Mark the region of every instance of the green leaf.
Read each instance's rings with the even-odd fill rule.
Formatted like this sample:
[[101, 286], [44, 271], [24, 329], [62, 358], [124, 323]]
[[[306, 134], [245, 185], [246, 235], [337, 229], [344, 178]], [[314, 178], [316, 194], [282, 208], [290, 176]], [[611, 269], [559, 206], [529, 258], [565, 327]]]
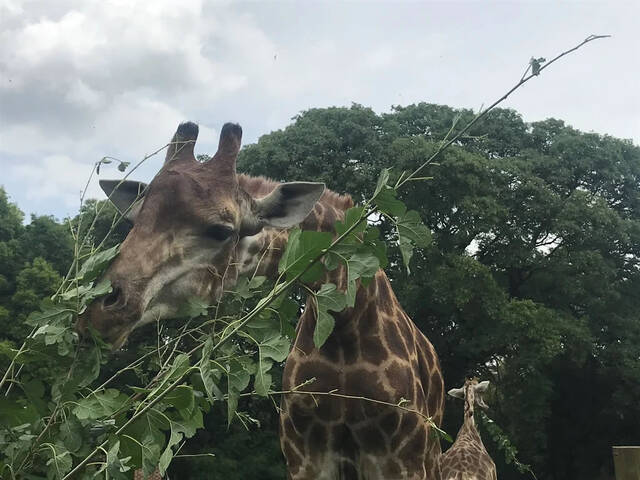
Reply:
[[71, 452], [76, 452], [81, 448], [83, 443], [82, 432], [82, 427], [80, 423], [75, 417], [68, 415], [66, 419], [60, 427], [60, 438], [67, 449]]
[[249, 288], [253, 290], [254, 290], [260, 287], [265, 282], [267, 277], [265, 276], [255, 276], [250, 280], [249, 284]]
[[278, 334], [278, 335], [262, 340], [258, 345], [260, 356], [273, 359], [277, 362], [282, 362], [287, 358], [290, 347], [290, 340], [287, 338]]
[[115, 389], [107, 389], [106, 391], [94, 393], [89, 396], [78, 401], [78, 404], [73, 408], [73, 412], [79, 420], [93, 420], [109, 416], [123, 406], [129, 398]]
[[387, 245], [384, 241], [379, 239], [380, 233], [378, 228], [374, 227], [369, 227], [365, 234], [364, 242], [370, 252], [378, 258], [379, 268], [385, 269], [388, 264], [388, 261], [386, 253], [387, 249]]
[[406, 212], [406, 207], [402, 201], [397, 198], [397, 194], [395, 190], [387, 187], [382, 190], [375, 198], [375, 202], [380, 211], [389, 215], [398, 217], [402, 215]]
[[297, 320], [299, 312], [299, 306], [297, 302], [283, 295], [272, 305], [277, 309], [277, 313], [280, 321], [280, 333], [287, 338], [292, 339], [295, 337], [295, 330], [292, 324]]
[[247, 299], [255, 297], [260, 292], [259, 287], [265, 282], [266, 278], [265, 276], [256, 276], [250, 279], [245, 276], [238, 278], [235, 286], [233, 290], [233, 294], [238, 297], [242, 299]]
[[321, 348], [328, 338], [332, 332], [335, 326], [335, 320], [332, 315], [325, 310], [319, 310], [317, 314], [316, 325], [313, 336], [314, 343], [317, 348]]
[[126, 465], [131, 457], [119, 458], [118, 454], [120, 449], [120, 441], [116, 441], [107, 452], [105, 463], [95, 475], [99, 478], [99, 474], [106, 469], [109, 479], [120, 480], [125, 480], [129, 477], [124, 474], [132, 468]]
[[84, 282], [92, 281], [98, 277], [108, 265], [111, 261], [119, 253], [119, 245], [117, 245], [101, 252], [94, 254], [85, 261], [78, 273], [78, 279]]
[[[332, 234], [327, 232], [303, 231], [296, 228], [290, 232], [286, 248], [279, 263], [279, 273], [286, 272], [288, 280], [292, 278], [304, 271], [308, 266], [310, 262], [322, 253], [332, 243]], [[321, 276], [323, 272], [323, 265], [319, 262], [312, 267], [300, 279], [305, 282], [312, 282], [318, 280]]]
[[84, 296], [88, 292], [92, 289], [92, 285], [91, 283], [87, 285], [80, 285], [77, 287], [72, 288], [61, 294], [60, 297], [61, 299], [66, 301], [80, 297]]
[[81, 294], [83, 303], [88, 304], [94, 299], [102, 296], [112, 292], [112, 287], [109, 279], [103, 278], [99, 283], [88, 290]]
[[214, 399], [223, 400], [224, 397], [216, 382], [220, 381], [221, 375], [220, 370], [214, 367], [215, 364], [209, 359], [213, 348], [213, 341], [211, 337], [209, 337], [204, 344], [202, 351], [202, 358], [199, 364], [200, 373], [204, 388], [210, 403], [213, 403]]
[[357, 289], [357, 285], [356, 280], [360, 278], [369, 278], [373, 277], [380, 267], [378, 258], [370, 253], [356, 253], [347, 260], [348, 275], [347, 279], [346, 306], [351, 307], [355, 306], [355, 301]]
[[56, 478], [60, 479], [72, 469], [72, 459], [71, 454], [63, 445], [57, 444], [55, 445], [48, 443], [42, 446], [48, 447], [47, 451], [50, 457], [46, 464], [49, 468], [47, 475], [47, 478]]
[[32, 379], [22, 383], [22, 388], [29, 402], [43, 415], [44, 415], [47, 410], [47, 405], [44, 397], [45, 393], [45, 388], [43, 382], [38, 379]]
[[344, 293], [338, 291], [334, 284], [328, 283], [322, 285], [320, 289], [315, 295], [317, 307], [317, 315], [316, 324], [313, 336], [314, 343], [318, 349], [324, 344], [329, 336], [332, 332], [335, 324], [335, 320], [329, 311], [340, 312], [346, 307], [346, 297]]
[[431, 233], [428, 228], [424, 225], [420, 216], [417, 211], [412, 210], [404, 214], [397, 219], [397, 225], [399, 236], [409, 239], [418, 247], [428, 247], [431, 241]]
[[194, 400], [193, 388], [188, 385], [179, 385], [163, 397], [163, 403], [169, 404], [178, 410], [184, 410], [190, 412], [192, 411], [195, 405]]
[[396, 225], [399, 237], [399, 247], [407, 272], [410, 273], [410, 261], [413, 255], [414, 245], [420, 247], [427, 247], [431, 241], [431, 234], [428, 228], [423, 224], [419, 214], [415, 211], [409, 211], [397, 219]]
[[189, 355], [183, 353], [176, 356], [171, 366], [165, 375], [163, 376], [161, 381], [148, 396], [150, 398], [165, 390], [166, 386], [172, 381], [182, 377], [190, 368], [189, 359]]
[[102, 359], [101, 350], [99, 346], [95, 346], [88, 348], [88, 351], [82, 351], [77, 360], [74, 372], [74, 379], [78, 386], [83, 387], [88, 385], [96, 379], [99, 375]]
[[178, 378], [182, 376], [190, 367], [189, 359], [189, 355], [182, 353], [176, 356], [168, 374], [166, 376], [166, 380], [173, 380]]
[[271, 358], [277, 362], [281, 362], [287, 357], [290, 346], [290, 341], [282, 335], [278, 324], [274, 322], [267, 316], [262, 318], [258, 318], [247, 325], [246, 331], [256, 343], [259, 349], [260, 356]]
[[73, 334], [70, 328], [57, 325], [44, 325], [36, 330], [33, 336], [35, 338], [41, 335], [44, 335], [44, 345], [51, 345], [58, 344], [58, 353], [63, 356], [68, 354], [71, 348], [71, 344], [73, 341]]
[[316, 294], [316, 298], [318, 303], [318, 307], [323, 310], [329, 310], [339, 312], [343, 310], [346, 306], [344, 295], [343, 293], [338, 291], [336, 285], [331, 283], [327, 283], [322, 285], [318, 292]]
[[350, 277], [354, 278], [367, 277], [371, 277], [375, 275], [379, 268], [379, 262], [377, 257], [368, 253], [357, 253], [348, 259], [349, 271]]
[[35, 424], [41, 417], [35, 406], [28, 402], [17, 402], [13, 399], [5, 396], [0, 396], [0, 425], [15, 427], [25, 424]]
[[166, 415], [163, 414], [155, 409], [151, 409], [143, 415], [125, 430], [120, 438], [122, 455], [128, 455], [132, 457], [132, 464], [141, 467], [146, 475], [150, 475], [156, 468], [166, 440], [165, 435], [162, 430], [166, 430], [170, 428], [170, 422]]
[[238, 403], [239, 393], [246, 389], [249, 383], [251, 366], [245, 360], [241, 362], [239, 358], [235, 358], [229, 362], [227, 376], [228, 374], [228, 399], [227, 406], [228, 424], [230, 425], [235, 415]]
[[258, 356], [254, 384], [257, 395], [266, 396], [272, 384], [272, 376], [268, 373], [272, 366], [274, 361], [281, 362], [287, 357], [290, 346], [290, 340], [284, 336], [281, 335], [279, 325], [271, 320], [271, 316], [261, 316], [249, 323], [246, 328], [246, 334], [255, 342], [258, 347]]
[[408, 274], [410, 273], [410, 261], [413, 255], [413, 246], [411, 242], [407, 239], [402, 236], [399, 241], [399, 247], [403, 260], [405, 266]]
[[373, 194], [372, 198], [375, 199], [378, 195], [383, 189], [383, 188], [387, 187], [391, 169], [389, 168], [385, 168], [381, 170], [381, 171], [377, 181], [376, 187]]
[[[353, 207], [348, 209], [345, 213], [345, 217], [343, 221], [337, 221], [335, 224], [336, 234], [341, 235], [358, 222], [359, 222], [362, 216], [365, 212], [365, 207]], [[367, 228], [367, 223], [364, 219], [352, 232], [352, 236], [362, 232]]]
[[183, 437], [182, 433], [179, 432], [172, 429], [169, 440], [164, 450], [160, 456], [158, 464], [158, 469], [161, 476], [164, 476], [173, 458], [174, 454], [172, 447], [177, 444], [181, 441]]
[[71, 322], [73, 310], [59, 305], [50, 304], [43, 307], [43, 311], [36, 311], [30, 314], [25, 323], [33, 327], [54, 324], [68, 324]]
[[273, 364], [273, 361], [267, 358], [262, 355], [259, 355], [258, 360], [257, 370], [255, 376], [254, 385], [256, 394], [260, 396], [267, 396], [272, 384], [272, 376], [268, 373], [271, 368]]
[[176, 445], [184, 438], [190, 438], [196, 433], [197, 429], [203, 427], [203, 423], [202, 412], [196, 408], [191, 416], [179, 418], [174, 418], [170, 413], [167, 417], [171, 434], [167, 444], [159, 459], [158, 466], [161, 475], [164, 475], [174, 455], [172, 448]]

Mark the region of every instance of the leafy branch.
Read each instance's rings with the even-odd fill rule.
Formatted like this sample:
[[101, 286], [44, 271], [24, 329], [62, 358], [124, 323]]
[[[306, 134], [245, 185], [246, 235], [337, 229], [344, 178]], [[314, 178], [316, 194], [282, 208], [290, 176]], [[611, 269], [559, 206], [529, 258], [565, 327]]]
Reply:
[[518, 471], [523, 474], [528, 473], [536, 480], [538, 479], [530, 466], [520, 462], [517, 457], [517, 448], [513, 445], [508, 437], [502, 429], [490, 418], [483, 412], [479, 410], [478, 416], [481, 420], [482, 425], [487, 431], [497, 445], [499, 450], [503, 451], [506, 464], [513, 464]]

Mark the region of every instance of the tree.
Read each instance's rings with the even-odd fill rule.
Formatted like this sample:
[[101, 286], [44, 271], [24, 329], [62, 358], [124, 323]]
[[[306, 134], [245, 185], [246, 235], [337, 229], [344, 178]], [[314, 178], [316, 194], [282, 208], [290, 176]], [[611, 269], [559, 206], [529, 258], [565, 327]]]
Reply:
[[110, 201], [106, 200], [102, 200], [88, 199], [83, 205], [80, 211], [73, 220], [72, 223], [75, 229], [80, 224], [79, 240], [83, 240], [91, 228], [86, 244], [89, 246], [97, 247], [106, 238], [103, 247], [108, 248], [113, 246], [122, 242], [130, 230], [132, 225], [130, 221], [120, 218], [120, 214]]
[[30, 224], [26, 226], [23, 233], [19, 239], [19, 246], [22, 257], [31, 261], [37, 257], [45, 258], [59, 274], [65, 274], [73, 258], [73, 242], [68, 225], [64, 223], [58, 223], [52, 216], [42, 216], [32, 215]]
[[[397, 252], [389, 251], [394, 289], [411, 317], [436, 345], [449, 387], [460, 384], [464, 376], [476, 374], [492, 378], [496, 388], [491, 412], [519, 448], [523, 462], [531, 463], [540, 478], [594, 477], [611, 468], [609, 445], [631, 440], [640, 423], [632, 400], [640, 388], [640, 299], [635, 292], [639, 289], [640, 229], [640, 149], [628, 141], [578, 131], [555, 119], [528, 124], [513, 110], [496, 109], [423, 175], [435, 177], [431, 182], [412, 182], [401, 195], [409, 208], [418, 210], [433, 234], [432, 246], [414, 255], [411, 278], [406, 276]], [[248, 172], [284, 179], [319, 179], [336, 191], [353, 193], [357, 200], [369, 191], [379, 168], [392, 165], [397, 173], [412, 170], [431, 154], [459, 118], [462, 125], [472, 117], [471, 111], [423, 103], [399, 108], [380, 116], [362, 107], [315, 109], [300, 114], [288, 128], [262, 137], [258, 143], [243, 150], [238, 166]], [[450, 404], [444, 430], [457, 431], [458, 406]], [[499, 462], [502, 479], [518, 474]], [[583, 439], [580, 453], [571, 447], [578, 438]], [[388, 224], [381, 220], [382, 231], [388, 232]], [[599, 438], [585, 446], [584, 438]]]
[[0, 304], [4, 303], [12, 291], [14, 287], [13, 283], [19, 267], [20, 263], [18, 252], [18, 239], [23, 232], [24, 228], [22, 224], [23, 218], [23, 214], [15, 204], [9, 202], [8, 198], [4, 189], [0, 186]]
[[49, 297], [57, 288], [61, 279], [60, 275], [66, 272], [73, 257], [72, 239], [67, 226], [59, 223], [53, 217], [32, 215], [30, 224], [23, 226], [24, 215], [15, 204], [10, 203], [4, 189], [0, 187], [0, 325], [4, 333], [3, 337], [20, 344], [30, 329], [22, 323], [28, 314], [37, 308], [43, 298]]
[[61, 277], [43, 257], [36, 257], [32, 262], [24, 267], [16, 277], [16, 289], [11, 299], [9, 311], [12, 318], [6, 325], [5, 335], [12, 337], [17, 343], [26, 337], [30, 329], [24, 322], [30, 313], [37, 310], [42, 300], [51, 296], [57, 289], [61, 281]]

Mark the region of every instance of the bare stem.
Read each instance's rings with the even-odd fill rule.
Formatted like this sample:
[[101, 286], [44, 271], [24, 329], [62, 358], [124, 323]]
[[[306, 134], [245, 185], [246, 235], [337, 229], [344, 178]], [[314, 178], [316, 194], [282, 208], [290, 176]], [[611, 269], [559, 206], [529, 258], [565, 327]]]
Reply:
[[424, 163], [417, 168], [407, 177], [397, 185], [396, 189], [401, 187], [412, 178], [416, 176], [420, 171], [430, 164], [445, 150], [455, 142], [480, 120], [496, 107], [504, 101], [514, 92], [531, 79], [537, 76], [552, 64], [561, 58], [577, 50], [589, 42], [596, 40], [610, 37], [610, 35], [590, 35], [578, 45], [561, 53], [545, 64], [540, 68], [537, 74], [533, 74], [525, 75], [529, 70], [528, 68], [522, 78], [510, 89], [502, 96], [491, 104], [488, 108], [478, 113], [468, 124], [453, 137], [441, 145], [432, 156], [427, 159]]

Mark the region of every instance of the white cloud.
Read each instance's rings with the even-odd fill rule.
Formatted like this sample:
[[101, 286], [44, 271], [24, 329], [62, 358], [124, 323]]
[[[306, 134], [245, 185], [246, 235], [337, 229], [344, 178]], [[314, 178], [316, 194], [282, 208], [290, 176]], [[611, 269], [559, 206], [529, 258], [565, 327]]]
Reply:
[[[90, 173], [90, 167], [85, 164], [79, 163], [64, 155], [52, 155], [43, 158], [39, 163], [30, 165], [18, 165], [10, 168], [9, 174], [26, 187], [26, 198], [37, 201], [56, 199], [61, 199], [66, 207], [78, 207], [80, 203], [80, 197]], [[87, 194], [87, 198], [94, 198], [100, 194], [96, 184], [91, 184]]]
[[85, 106], [94, 110], [95, 110], [105, 105], [106, 98], [105, 94], [90, 87], [80, 79], [77, 79], [70, 87], [66, 94], [65, 98], [71, 103], [80, 106]]
[[388, 67], [392, 64], [394, 57], [394, 53], [392, 48], [388, 45], [384, 45], [376, 48], [366, 54], [364, 58], [364, 65], [370, 69], [375, 70]]
[[[562, 61], [508, 100], [505, 106], [516, 107], [529, 121], [556, 115], [579, 128], [638, 139], [640, 96], [632, 80], [640, 75], [639, 64], [628, 61], [640, 47], [634, 20], [640, 13], [640, 4], [563, 4], [556, 7], [532, 3], [366, 3], [309, 4], [224, 2], [199, 0], [70, 0], [53, 2], [46, 0], [0, 0], [0, 172], [13, 172], [12, 177], [0, 177], [14, 199], [28, 210], [64, 212], [73, 203], [93, 162], [108, 154], [133, 162], [167, 142], [180, 121], [189, 119], [201, 123], [198, 153], [212, 153], [217, 143], [216, 130], [226, 121], [239, 121], [245, 128], [245, 143], [284, 125], [302, 109], [358, 102], [382, 111], [394, 104], [424, 101], [476, 108], [500, 95], [521, 73], [521, 68], [531, 55], [548, 56], [576, 43], [590, 33], [613, 33], [614, 39], [589, 46]], [[158, 159], [138, 173], [147, 181], [156, 170]], [[43, 171], [52, 176], [49, 186], [39, 192]]]

